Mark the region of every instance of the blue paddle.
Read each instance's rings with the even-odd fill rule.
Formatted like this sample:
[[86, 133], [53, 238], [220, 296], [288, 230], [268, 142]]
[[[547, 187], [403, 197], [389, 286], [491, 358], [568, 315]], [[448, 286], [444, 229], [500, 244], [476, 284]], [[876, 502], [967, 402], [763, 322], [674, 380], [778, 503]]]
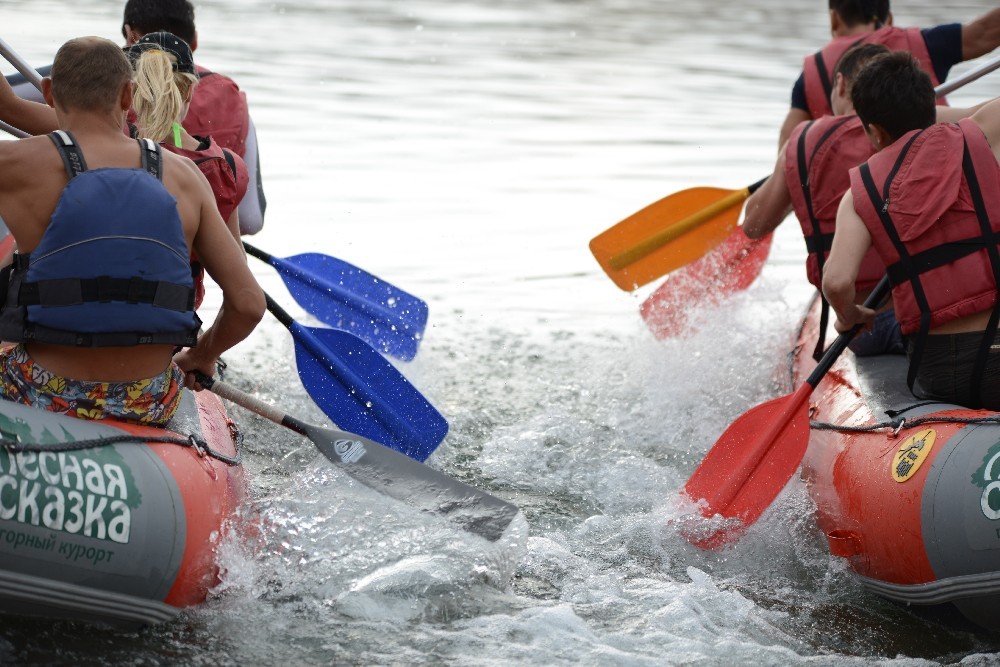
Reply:
[[247, 253], [268, 263], [278, 271], [294, 299], [309, 313], [330, 326], [355, 334], [383, 352], [406, 361], [411, 360], [415, 355], [428, 318], [428, 309], [426, 303], [369, 273], [344, 261], [318, 253], [302, 254], [287, 258], [277, 258], [244, 242]]
[[293, 335], [298, 374], [309, 395], [330, 419], [345, 429], [381, 443], [418, 461], [424, 461], [442, 441], [448, 430], [448, 422], [399, 371], [368, 344], [351, 333], [337, 329], [307, 327], [297, 322], [266, 294], [267, 308]]

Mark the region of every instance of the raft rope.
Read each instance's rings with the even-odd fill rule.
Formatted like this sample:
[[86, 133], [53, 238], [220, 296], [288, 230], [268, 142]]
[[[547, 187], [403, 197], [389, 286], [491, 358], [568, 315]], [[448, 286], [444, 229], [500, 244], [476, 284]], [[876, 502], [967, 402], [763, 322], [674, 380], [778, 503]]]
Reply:
[[52, 445], [24, 444], [17, 438], [13, 439], [6, 437], [0, 438], [0, 445], [10, 453], [40, 452], [64, 452], [108, 446], [124, 443], [154, 443], [171, 444], [193, 448], [200, 457], [209, 456], [229, 466], [237, 466], [242, 464], [242, 454], [243, 434], [233, 423], [230, 427], [237, 455], [232, 457], [211, 448], [204, 439], [194, 434], [189, 435], [186, 439], [168, 436], [140, 436], [127, 434], [60, 443]]
[[848, 433], [867, 433], [882, 430], [887, 430], [897, 434], [904, 428], [913, 428], [932, 423], [949, 423], [970, 425], [991, 424], [1000, 424], [1000, 415], [980, 417], [930, 416], [917, 417], [909, 420], [890, 414], [890, 420], [864, 426], [850, 426], [810, 420], [810, 428], [817, 430], [830, 430]]

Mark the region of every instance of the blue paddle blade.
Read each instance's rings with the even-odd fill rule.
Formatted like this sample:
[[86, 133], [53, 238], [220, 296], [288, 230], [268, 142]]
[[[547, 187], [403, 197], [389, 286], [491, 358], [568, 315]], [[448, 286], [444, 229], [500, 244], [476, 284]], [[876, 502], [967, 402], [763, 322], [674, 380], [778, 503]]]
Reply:
[[308, 312], [330, 326], [351, 332], [385, 353], [407, 361], [414, 358], [428, 318], [428, 307], [424, 301], [347, 262], [319, 253], [306, 253], [283, 259], [271, 256], [269, 261], [279, 272], [294, 299]]
[[309, 327], [293, 322], [289, 327], [294, 339], [298, 372], [303, 385], [314, 401], [338, 427], [377, 441], [418, 461], [424, 461], [443, 440], [448, 430], [448, 422], [401, 373], [367, 343], [350, 333], [341, 330]]

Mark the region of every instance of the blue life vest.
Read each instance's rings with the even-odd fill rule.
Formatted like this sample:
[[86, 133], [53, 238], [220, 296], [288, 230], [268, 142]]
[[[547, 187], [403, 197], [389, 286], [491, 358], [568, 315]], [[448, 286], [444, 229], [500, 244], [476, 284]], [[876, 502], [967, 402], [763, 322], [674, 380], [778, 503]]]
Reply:
[[101, 168], [89, 171], [75, 139], [68, 132], [58, 131], [49, 135], [63, 158], [69, 178], [41, 240], [30, 256], [18, 254], [9, 272], [5, 303], [0, 314], [0, 339], [89, 347], [119, 347], [146, 344], [195, 345], [201, 323], [194, 311], [194, 288], [186, 240], [174, 197], [163, 187], [160, 147], [149, 139], [139, 141], [142, 168]]

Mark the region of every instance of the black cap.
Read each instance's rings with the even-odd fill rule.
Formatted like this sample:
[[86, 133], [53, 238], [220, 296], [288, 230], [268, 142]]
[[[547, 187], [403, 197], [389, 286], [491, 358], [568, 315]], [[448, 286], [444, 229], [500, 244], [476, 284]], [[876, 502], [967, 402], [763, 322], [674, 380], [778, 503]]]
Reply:
[[125, 50], [127, 55], [133, 63], [146, 51], [161, 50], [174, 56], [177, 62], [173, 66], [174, 71], [191, 74], [195, 74], [192, 51], [187, 43], [172, 33], [166, 32], [155, 32], [144, 35], [136, 43]]

